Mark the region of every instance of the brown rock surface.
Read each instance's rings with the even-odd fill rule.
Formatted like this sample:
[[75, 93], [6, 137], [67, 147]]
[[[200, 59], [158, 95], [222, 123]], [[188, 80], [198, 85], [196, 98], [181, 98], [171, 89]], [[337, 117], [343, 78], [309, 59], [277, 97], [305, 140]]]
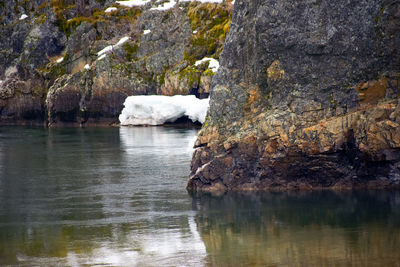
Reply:
[[345, 1], [293, 1], [289, 3], [272, 1], [255, 2], [239, 0], [235, 3], [231, 32], [226, 41], [221, 60], [221, 66], [213, 82], [209, 114], [196, 143], [197, 148], [193, 156], [190, 179], [186, 188], [197, 191], [318, 189], [325, 188], [400, 188], [400, 122], [399, 115], [400, 31], [395, 31], [392, 25], [400, 25], [400, 3], [375, 0], [367, 0], [356, 7]]

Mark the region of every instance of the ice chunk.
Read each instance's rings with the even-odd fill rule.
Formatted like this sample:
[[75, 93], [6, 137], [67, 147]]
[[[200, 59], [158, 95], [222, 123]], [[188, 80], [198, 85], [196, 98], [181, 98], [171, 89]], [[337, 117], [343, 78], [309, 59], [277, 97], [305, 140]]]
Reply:
[[202, 59], [195, 62], [195, 66], [197, 66], [203, 63], [208, 61], [209, 63], [208, 68], [212, 70], [213, 72], [217, 72], [217, 71], [219, 67], [219, 62], [216, 60], [212, 58], [211, 58], [206, 57]]
[[104, 12], [106, 13], [110, 13], [115, 11], [118, 9], [115, 7], [111, 7], [107, 8]]
[[28, 16], [26, 14], [22, 14], [19, 19], [19, 20], [23, 20], [27, 18]]
[[119, 118], [121, 125], [160, 125], [169, 122], [173, 122], [182, 117], [186, 116], [194, 122], [204, 123], [209, 105], [209, 99], [197, 99], [194, 95], [184, 96], [179, 95], [173, 96], [165, 96], [153, 95], [151, 96], [131, 96], [126, 99], [124, 105], [125, 106], [120, 115]]
[[149, 2], [151, 1], [149, 0], [130, 0], [126, 1], [117, 1], [115, 2], [123, 6], [129, 7], [138, 6], [142, 6], [148, 3]]

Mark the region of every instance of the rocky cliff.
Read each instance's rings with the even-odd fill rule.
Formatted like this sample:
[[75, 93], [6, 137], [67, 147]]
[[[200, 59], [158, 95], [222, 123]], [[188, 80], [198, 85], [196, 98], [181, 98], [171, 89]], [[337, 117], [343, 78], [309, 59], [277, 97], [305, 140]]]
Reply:
[[292, 1], [258, 0], [253, 1], [237, 0], [234, 7], [232, 23], [221, 58], [221, 66], [212, 83], [210, 110], [199, 136], [191, 166], [191, 176], [187, 186], [189, 190], [206, 191], [247, 190], [271, 190], [337, 188], [365, 188], [400, 187], [400, 2], [392, 0], [333, 1], [323, 0], [296, 0]]
[[196, 65], [196, 61], [206, 57], [218, 59], [227, 33], [230, 26], [232, 5], [230, 0], [219, 4], [192, 1], [163, 1], [157, 0], [135, 1], [141, 5], [133, 5], [123, 1], [103, 0], [52, 0], [16, 1], [9, 0], [0, 2], [0, 123], [47, 123], [51, 125], [80, 124], [109, 124], [116, 123], [126, 97], [132, 95], [162, 94], [167, 95], [184, 94], [194, 94], [200, 97], [207, 97], [214, 72], [208, 68], [208, 63]]

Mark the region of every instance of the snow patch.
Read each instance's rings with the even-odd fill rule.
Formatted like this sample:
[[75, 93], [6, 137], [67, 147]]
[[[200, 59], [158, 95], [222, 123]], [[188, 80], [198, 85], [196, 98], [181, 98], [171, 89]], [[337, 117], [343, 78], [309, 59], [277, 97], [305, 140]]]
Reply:
[[25, 19], [29, 17], [25, 14], [22, 14], [19, 19], [20, 21]]
[[102, 54], [97, 60], [101, 60], [105, 58], [107, 55], [106, 54]]
[[129, 7], [138, 6], [142, 6], [150, 2], [150, 0], [130, 0], [126, 1], [117, 1], [115, 2], [123, 6]]
[[57, 61], [55, 62], [60, 63], [64, 60], [64, 57], [60, 57], [62, 58], [57, 59]]
[[147, 30], [149, 29], [143, 31], [144, 36], [145, 35], [149, 34], [150, 32], [151, 34], [151, 30]]
[[210, 69], [214, 72], [217, 72], [218, 68], [219, 70], [219, 66], [220, 66], [218, 61], [212, 58], [210, 58], [206, 57], [202, 59], [195, 62], [195, 66], [197, 66], [203, 63], [208, 61], [209, 62], [208, 67]]
[[223, 0], [180, 0], [180, 2], [191, 2], [195, 1], [203, 3], [216, 3], [218, 4], [223, 2]]
[[194, 175], [194, 176], [200, 174], [200, 172], [204, 170], [204, 168], [205, 168], [211, 164], [211, 161], [208, 162], [199, 167], [196, 171]]
[[184, 96], [180, 95], [172, 96], [166, 96], [153, 95], [149, 96], [131, 96], [126, 99], [124, 103], [124, 108], [119, 117], [121, 124], [125, 126], [130, 125], [161, 125], [167, 122], [173, 122], [182, 117], [186, 116], [194, 122], [204, 123], [209, 105], [209, 99], [199, 99], [192, 95]]
[[110, 13], [115, 11], [118, 9], [115, 7], [111, 7], [107, 8], [104, 12], [106, 13]]
[[122, 38], [121, 38], [114, 47], [122, 45], [124, 43], [129, 40], [130, 37], [126, 36]]
[[106, 47], [97, 53], [98, 55], [99, 56], [100, 56], [109, 52], [110, 51], [112, 51], [113, 47], [114, 46], [110, 45]]
[[113, 50], [115, 48], [121, 45], [127, 41], [128, 41], [130, 37], [127, 36], [122, 38], [114, 45], [110, 45], [106, 47], [97, 53], [98, 57], [99, 56], [98, 60], [99, 60], [105, 57], [101, 57], [101, 56], [106, 54]]
[[174, 7], [176, 3], [176, 1], [174, 0], [170, 0], [166, 2], [165, 2], [160, 5], [156, 7], [153, 7], [149, 10], [154, 10], [165, 11], [170, 9]]
[[90, 68], [89, 64], [86, 64], [84, 67], [85, 70], [90, 70]]

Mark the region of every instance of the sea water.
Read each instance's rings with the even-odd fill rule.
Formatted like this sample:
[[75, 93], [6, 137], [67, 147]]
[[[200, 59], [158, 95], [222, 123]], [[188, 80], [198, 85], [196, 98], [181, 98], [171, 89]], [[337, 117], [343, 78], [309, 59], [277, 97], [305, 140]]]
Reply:
[[199, 129], [165, 127], [77, 128], [62, 128], [56, 129], [17, 127], [0, 127], [0, 265], [21, 266], [79, 266], [83, 265], [118, 266], [400, 266], [400, 192], [382, 191], [340, 192], [234, 193], [215, 196], [206, 194], [189, 194], [185, 188], [188, 177], [193, 141]]

